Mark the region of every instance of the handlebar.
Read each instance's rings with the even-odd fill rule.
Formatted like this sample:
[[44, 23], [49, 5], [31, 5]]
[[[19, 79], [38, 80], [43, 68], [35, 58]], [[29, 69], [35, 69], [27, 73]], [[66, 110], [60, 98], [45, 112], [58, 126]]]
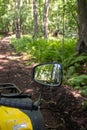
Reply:
[[[38, 109], [38, 107], [34, 105], [34, 104], [30, 98], [31, 98], [31, 94], [26, 94], [22, 93], [20, 89], [15, 86], [14, 84], [6, 83], [4, 84], [0, 84], [0, 105], [11, 107], [15, 108], [24, 109], [31, 110]], [[11, 92], [7, 93], [2, 93], [6, 91], [8, 90]]]
[[16, 108], [28, 110], [37, 110], [38, 108], [38, 107], [34, 105], [34, 103], [30, 100], [26, 98], [21, 98], [23, 99], [19, 98], [12, 98], [14, 99], [10, 98], [6, 98], [2, 97], [0, 100], [0, 105], [11, 107]]

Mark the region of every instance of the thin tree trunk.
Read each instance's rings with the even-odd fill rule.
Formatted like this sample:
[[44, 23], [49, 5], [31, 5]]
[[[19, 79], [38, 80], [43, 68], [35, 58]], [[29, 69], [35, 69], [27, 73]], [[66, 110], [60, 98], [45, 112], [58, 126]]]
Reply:
[[16, 0], [15, 5], [16, 18], [15, 23], [16, 34], [16, 38], [20, 38], [21, 36], [21, 26], [22, 22], [21, 19], [21, 10], [23, 2], [22, 0]]
[[21, 36], [20, 23], [20, 19], [16, 19], [16, 24], [15, 22], [16, 26], [16, 38], [20, 38]]
[[44, 38], [47, 38], [48, 36], [48, 17], [50, 4], [51, 0], [45, 0], [44, 4], [43, 17], [43, 34]]
[[33, 0], [33, 16], [34, 20], [33, 29], [33, 38], [37, 38], [38, 30], [38, 15], [37, 4], [37, 0]]
[[87, 0], [77, 0], [78, 10], [78, 17], [79, 23], [78, 30], [79, 38], [76, 49], [78, 53], [87, 52]]

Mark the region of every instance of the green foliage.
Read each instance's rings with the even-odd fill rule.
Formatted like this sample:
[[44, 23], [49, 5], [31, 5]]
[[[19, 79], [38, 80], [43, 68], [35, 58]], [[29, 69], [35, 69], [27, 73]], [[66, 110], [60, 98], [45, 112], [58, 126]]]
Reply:
[[83, 55], [77, 56], [75, 54], [66, 59], [64, 61], [65, 65], [64, 63], [64, 84], [66, 84], [73, 87], [74, 88], [80, 91], [83, 95], [87, 95], [87, 66], [86, 68], [87, 64], [87, 55]]
[[[81, 106], [84, 112], [85, 109], [86, 111], [87, 109], [87, 100], [84, 100], [81, 105]], [[87, 96], [87, 92], [86, 90], [86, 94]]]
[[[64, 67], [67, 68], [70, 66], [75, 66], [80, 67], [80, 63], [81, 64], [85, 62], [87, 62], [87, 56], [86, 55], [82, 55], [78, 56], [74, 53], [65, 59], [64, 60]], [[70, 53], [71, 53], [71, 52], [70, 51]]]
[[[68, 40], [70, 39], [67, 40], [66, 38], [64, 47], [64, 51], [63, 53], [62, 41], [60, 40], [52, 40], [38, 39], [32, 40], [32, 39], [28, 37], [24, 37], [20, 39], [15, 40], [17, 39], [12, 40], [13, 45], [15, 46], [16, 50], [21, 52], [25, 51], [26, 52], [30, 55], [31, 55], [33, 59], [35, 59], [36, 62], [41, 62], [54, 61], [58, 61], [62, 63], [64, 59], [65, 59], [70, 56], [71, 53], [74, 53], [74, 49], [76, 40], [74, 39], [70, 40], [72, 39]], [[71, 45], [72, 43], [72, 47]]]
[[50, 8], [49, 20], [50, 20], [49, 24], [49, 28], [56, 30], [54, 29], [58, 28], [59, 29], [59, 33], [63, 33], [63, 21], [64, 23], [64, 33], [66, 37], [70, 37], [76, 35], [77, 33], [77, 11], [76, 0], [71, 1], [69, 0], [64, 1], [60, 0], [59, 1], [57, 0], [53, 0], [53, 1]]
[[82, 94], [86, 95], [87, 93], [87, 66], [87, 55], [84, 54], [79, 56], [75, 54], [75, 51], [76, 39], [65, 39], [65, 43], [63, 47], [62, 45], [62, 41], [60, 40], [54, 40], [50, 39], [48, 40], [42, 39], [38, 39], [32, 40], [31, 37], [28, 37], [26, 36], [20, 39], [12, 39], [12, 43], [18, 52], [26, 52], [31, 60], [32, 61], [40, 63], [44, 62], [48, 62], [57, 61], [61, 63], [63, 67], [64, 74], [63, 83], [64, 84], [71, 86], [74, 88], [79, 90]]
[[87, 96], [87, 74], [80, 74], [82, 75], [76, 74], [76, 73], [75, 69], [72, 75], [73, 76], [71, 76], [67, 79], [67, 83], [70, 87], [71, 86], [76, 89], [79, 90], [82, 95]]
[[3, 38], [3, 35], [0, 35], [0, 39]]
[[82, 87], [87, 85], [87, 75], [85, 74], [81, 75], [73, 75], [73, 77], [68, 80], [68, 84], [69, 84], [74, 87], [74, 86], [77, 87]]
[[15, 48], [17, 52], [25, 52], [26, 51], [26, 47], [29, 42], [30, 38], [28, 37], [24, 37], [20, 39], [16, 39], [12, 38], [11, 41]]
[[[28, 34], [28, 33], [32, 35], [33, 29], [33, 25], [34, 21], [32, 13], [33, 12], [33, 8], [32, 7], [33, 1], [28, 1], [24, 0], [20, 1], [16, 1], [8, 0], [9, 1], [1, 0], [0, 3], [0, 30], [4, 32], [13, 31], [15, 29], [15, 25], [14, 24], [17, 18], [21, 19], [21, 32], [24, 34]], [[63, 34], [63, 13], [64, 15], [64, 20], [65, 26], [64, 24], [65, 32], [64, 30], [66, 38], [67, 37], [71, 37], [73, 35], [75, 36], [77, 33], [77, 24], [76, 20], [77, 16], [76, 7], [76, 0], [70, 1], [68, 0], [64, 2], [60, 0], [52, 0], [51, 2], [49, 14], [48, 19], [49, 19], [48, 28], [49, 34], [53, 34], [53, 33], [57, 27], [59, 29], [59, 33]], [[38, 36], [43, 36], [43, 30], [42, 26], [44, 13], [43, 12], [44, 5], [43, 1], [39, 0], [38, 2], [37, 0], [38, 16]], [[14, 7], [16, 6], [17, 2], [20, 3], [19, 5], [18, 3], [18, 8]], [[22, 2], [22, 6], [21, 3], [19, 2]]]

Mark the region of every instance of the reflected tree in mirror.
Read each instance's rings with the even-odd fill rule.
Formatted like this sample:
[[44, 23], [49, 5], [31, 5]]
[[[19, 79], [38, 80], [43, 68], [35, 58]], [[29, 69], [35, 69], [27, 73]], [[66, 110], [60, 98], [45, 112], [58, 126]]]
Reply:
[[62, 68], [60, 64], [56, 63], [52, 63], [48, 64], [44, 64], [36, 66], [34, 70], [34, 80], [39, 83], [46, 85], [53, 86], [59, 86], [61, 84], [62, 78]]

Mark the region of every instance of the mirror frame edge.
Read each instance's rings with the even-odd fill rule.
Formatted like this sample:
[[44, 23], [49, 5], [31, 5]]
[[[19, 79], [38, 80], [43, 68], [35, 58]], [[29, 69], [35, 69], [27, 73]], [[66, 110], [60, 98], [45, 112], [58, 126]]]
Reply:
[[[32, 77], [33, 81], [34, 81], [39, 84], [46, 86], [53, 87], [57, 87], [61, 86], [63, 78], [63, 70], [62, 65], [58, 62], [43, 62], [45, 63], [41, 63], [33, 67], [33, 72]], [[35, 80], [34, 75], [35, 75], [35, 71], [36, 67], [43, 65], [45, 65], [46, 64], [59, 64], [61, 67], [61, 75], [62, 79], [61, 77], [61, 83], [58, 85], [53, 85], [55, 86], [51, 85], [53, 86], [49, 85], [43, 83], [39, 83], [39, 82]]]

